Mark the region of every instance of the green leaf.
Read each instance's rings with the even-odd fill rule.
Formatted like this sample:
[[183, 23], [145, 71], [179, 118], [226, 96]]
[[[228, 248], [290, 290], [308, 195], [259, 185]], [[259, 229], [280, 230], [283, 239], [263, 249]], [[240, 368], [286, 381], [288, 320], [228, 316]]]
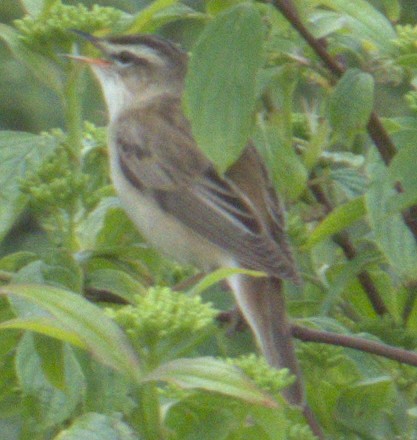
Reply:
[[115, 417], [96, 413], [87, 413], [76, 419], [68, 429], [66, 429], [54, 438], [54, 440], [135, 440], [139, 440], [139, 439], [128, 425]]
[[15, 329], [28, 330], [67, 342], [73, 345], [85, 349], [89, 348], [86, 344], [79, 336], [77, 332], [69, 330], [63, 326], [56, 320], [52, 318], [40, 317], [34, 318], [17, 318], [0, 323], [0, 329]]
[[346, 26], [346, 21], [344, 17], [339, 14], [332, 11], [328, 11], [318, 10], [312, 14], [309, 18], [310, 26], [310, 30], [317, 39], [328, 37], [327, 36], [342, 29]]
[[415, 166], [415, 160], [417, 151], [415, 143], [402, 147], [394, 157], [389, 166], [389, 175], [393, 184], [400, 182], [404, 192], [394, 196], [390, 204], [390, 212], [394, 213], [399, 212], [417, 203], [417, 176]]
[[[41, 265], [41, 269], [42, 277], [46, 284], [52, 284], [81, 294], [83, 286], [83, 272], [78, 262], [74, 258], [73, 254], [67, 250], [57, 248], [59, 249], [51, 249], [44, 258]], [[31, 283], [32, 281], [23, 280], [24, 283]]]
[[229, 437], [230, 434], [235, 432], [240, 426], [245, 425], [245, 421], [248, 416], [249, 406], [244, 404], [238, 405], [236, 400], [225, 397], [217, 394], [199, 393], [195, 393], [188, 397], [171, 406], [168, 411], [165, 421], [167, 425], [176, 435], [178, 439], [194, 440], [233, 439], [242, 437]]
[[377, 257], [375, 254], [363, 252], [356, 257], [348, 261], [344, 264], [342, 269], [334, 279], [329, 287], [328, 293], [321, 307], [321, 314], [325, 315], [328, 314], [332, 307], [340, 298], [347, 287], [357, 276], [360, 273], [364, 270], [364, 267], [370, 263], [374, 263]]
[[368, 183], [366, 178], [363, 173], [354, 169], [348, 168], [342, 167], [344, 168], [330, 169], [329, 176], [334, 183], [344, 192], [349, 199], [362, 195], [363, 195], [367, 188]]
[[207, 15], [203, 13], [199, 12], [195, 10], [190, 7], [183, 4], [175, 4], [172, 6], [170, 6], [157, 12], [154, 14], [150, 23], [146, 25], [147, 30], [145, 31], [150, 33], [154, 32], [158, 29], [167, 24], [181, 20], [198, 20], [203, 21], [207, 20]]
[[344, 1], [346, 0], [319, 0], [318, 3], [329, 8], [341, 13], [346, 23], [346, 27], [350, 30], [355, 39], [360, 39], [363, 43], [368, 45], [372, 43], [381, 51], [385, 54], [390, 55], [396, 54], [396, 48], [394, 42], [396, 38], [396, 34], [389, 20], [366, 0]]
[[131, 409], [137, 404], [132, 397], [132, 384], [123, 376], [103, 364], [99, 364], [92, 359], [90, 358], [84, 360], [82, 365], [84, 374], [88, 387], [85, 394], [84, 405], [85, 411], [92, 411], [109, 414], [117, 413], [126, 414], [130, 413]]
[[206, 26], [193, 50], [186, 81], [184, 99], [185, 111], [191, 123], [193, 134], [200, 148], [212, 160], [219, 171], [223, 172], [238, 159], [247, 141], [252, 129], [252, 119], [255, 103], [255, 91], [256, 75], [262, 61], [263, 26], [261, 18], [255, 7], [246, 3], [227, 10], [219, 15]]
[[408, 227], [406, 226], [400, 213], [392, 213], [390, 207], [397, 196], [386, 168], [382, 163], [376, 162], [370, 166], [369, 172], [372, 179], [371, 185], [366, 194], [366, 205], [369, 217], [369, 221], [373, 231], [376, 243], [384, 254], [391, 265], [404, 280], [415, 280], [417, 268], [417, 249], [415, 239]]
[[127, 338], [117, 325], [106, 316], [101, 309], [87, 301], [79, 295], [59, 288], [41, 285], [25, 285], [10, 285], [0, 288], [0, 293], [20, 297], [42, 308], [51, 314], [67, 330], [75, 332], [88, 348], [91, 353], [102, 362], [125, 374], [133, 380], [138, 381], [140, 377], [139, 361]]
[[305, 246], [307, 250], [309, 249], [319, 242], [351, 226], [355, 222], [362, 218], [366, 214], [365, 201], [363, 195], [362, 197], [358, 197], [344, 204], [337, 206], [314, 230], [311, 234], [308, 241]]
[[282, 140], [278, 127], [271, 124], [261, 124], [256, 131], [254, 140], [257, 148], [270, 168], [272, 173], [273, 181], [277, 186], [280, 194], [291, 200], [296, 200], [305, 189], [308, 175], [307, 171], [300, 158], [296, 153], [292, 146]]
[[133, 242], [137, 243], [139, 240], [138, 232], [122, 208], [119, 199], [115, 197], [107, 197], [102, 199], [96, 208], [92, 211], [84, 222], [79, 225], [79, 236], [83, 249], [93, 249], [97, 251], [102, 249], [107, 250], [113, 247], [119, 247]]
[[87, 284], [88, 288], [92, 288], [101, 291], [110, 292], [132, 303], [135, 295], [141, 294], [145, 293], [146, 290], [142, 284], [125, 272], [111, 269], [99, 269], [90, 274]]
[[56, 388], [65, 391], [65, 346], [62, 341], [54, 338], [48, 338], [39, 334], [34, 334], [33, 338], [35, 345], [37, 354], [39, 355], [42, 370], [47, 380]]
[[126, 33], [146, 33], [152, 31], [154, 27], [154, 21], [155, 15], [171, 6], [178, 4], [178, 0], [156, 0], [144, 9], [140, 10], [129, 27], [126, 31]]
[[56, 145], [54, 139], [28, 133], [7, 131], [0, 131], [0, 242], [10, 229], [23, 210], [27, 202], [27, 197], [22, 194], [19, 188], [20, 180], [28, 171], [32, 171], [38, 168], [54, 149]]
[[346, 135], [350, 138], [360, 130], [365, 128], [367, 124], [373, 108], [374, 90], [374, 84], [373, 77], [369, 74], [354, 68], [346, 71], [336, 86], [329, 102], [329, 114], [330, 122], [338, 137], [342, 140], [346, 139]]
[[415, 53], [411, 53], [413, 54], [408, 54], [399, 56], [396, 60], [396, 63], [402, 66], [412, 68], [416, 68], [417, 66], [417, 54]]
[[9, 48], [17, 60], [21, 62], [30, 69], [37, 79], [49, 88], [53, 89], [58, 95], [61, 95], [63, 91], [64, 78], [63, 73], [56, 63], [55, 63], [48, 58], [31, 50], [22, 43], [19, 38], [19, 34], [11, 27], [0, 22], [0, 38], [2, 38]]
[[[288, 420], [287, 420], [282, 411], [275, 411], [268, 408], [258, 406], [252, 409], [250, 414], [253, 419], [255, 423], [261, 427], [264, 434], [268, 436], [267, 439], [276, 440], [281, 440], [287, 439]], [[255, 440], [260, 437], [254, 437]]]
[[277, 405], [273, 398], [257, 388], [240, 370], [221, 361], [206, 357], [207, 358], [183, 359], [178, 359], [164, 364], [154, 370], [143, 378], [142, 381], [161, 381], [171, 383], [185, 389], [203, 389], [207, 391], [214, 392], [234, 397], [251, 403], [268, 407], [276, 407]]
[[42, 368], [41, 360], [35, 348], [32, 334], [26, 333], [18, 344], [16, 352], [16, 370], [20, 387], [24, 397], [23, 402], [26, 411], [33, 416], [26, 421], [35, 424], [32, 430], [39, 432], [57, 425], [61, 423], [70, 417], [81, 402], [85, 385], [81, 370], [77, 361], [71, 350], [67, 345], [64, 350], [64, 362], [65, 392], [53, 386], [46, 377]]
[[237, 268], [221, 268], [211, 272], [207, 275], [188, 291], [188, 294], [192, 296], [194, 295], [198, 295], [212, 286], [225, 279], [237, 274], [241, 274], [256, 277], [262, 277], [266, 275], [262, 272], [247, 269]]
[[209, 14], [215, 15], [223, 11], [228, 8], [232, 7], [240, 3], [242, 3], [247, 0], [209, 0], [207, 1], [206, 2], [206, 9]]
[[54, 4], [58, 2], [58, 0], [21, 0], [22, 5], [26, 12], [31, 15], [31, 16], [36, 17], [47, 12]]
[[338, 421], [363, 438], [382, 439], [394, 438], [395, 434], [392, 430], [392, 424], [390, 420], [392, 416], [387, 409], [392, 407], [392, 402], [395, 397], [394, 387], [391, 378], [387, 377], [376, 377], [376, 378], [364, 381], [351, 387], [347, 390], [343, 392], [336, 406], [336, 414]]
[[400, 0], [381, 0], [386, 12], [387, 17], [393, 22], [397, 22], [400, 18], [401, 12], [401, 5], [399, 1]]
[[7, 255], [0, 259], [0, 270], [12, 272], [16, 272], [28, 264], [40, 258], [34, 253], [25, 251], [20, 251]]

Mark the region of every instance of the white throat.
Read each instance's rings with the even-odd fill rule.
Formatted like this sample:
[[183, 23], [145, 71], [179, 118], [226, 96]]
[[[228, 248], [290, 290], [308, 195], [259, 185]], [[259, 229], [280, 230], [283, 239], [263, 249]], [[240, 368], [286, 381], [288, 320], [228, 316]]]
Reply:
[[150, 83], [144, 85], [143, 90], [129, 90], [125, 83], [119, 79], [116, 75], [112, 75], [111, 72], [103, 71], [102, 68], [94, 68], [94, 72], [98, 79], [101, 85], [108, 110], [110, 123], [111, 122], [115, 121], [121, 113], [131, 108], [139, 108], [145, 106], [151, 100], [164, 93], [158, 85]]

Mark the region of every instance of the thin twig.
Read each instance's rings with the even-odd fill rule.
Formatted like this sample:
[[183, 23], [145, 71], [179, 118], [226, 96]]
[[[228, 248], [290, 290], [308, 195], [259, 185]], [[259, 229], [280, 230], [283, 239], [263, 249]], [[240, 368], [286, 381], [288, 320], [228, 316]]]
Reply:
[[[343, 65], [337, 62], [327, 51], [324, 39], [316, 39], [304, 25], [299, 16], [295, 6], [292, 0], [271, 0], [272, 4], [284, 15], [293, 27], [305, 40], [323, 62], [329, 70], [336, 78], [340, 78], [346, 70]], [[386, 165], [389, 165], [391, 161], [397, 152], [397, 148], [376, 113], [372, 111], [367, 126], [368, 133], [379, 152], [381, 157]], [[417, 206], [413, 206], [403, 212], [403, 217], [404, 221], [417, 240]], [[398, 192], [403, 192], [401, 185], [397, 185]]]
[[[377, 288], [370, 275], [367, 271], [362, 271], [358, 276], [359, 281], [374, 309], [379, 316], [389, 312]], [[339, 245], [343, 251], [347, 259], [350, 260], [354, 259], [358, 255], [355, 248], [350, 240], [349, 236], [346, 232], [342, 232], [333, 236], [333, 241]], [[320, 185], [314, 183], [311, 187], [312, 192], [319, 203], [323, 205], [327, 213], [330, 213], [333, 209], [332, 204], [323, 190]]]
[[[356, 336], [344, 335], [326, 331], [313, 329], [295, 324], [291, 324], [291, 333], [293, 337], [304, 342], [322, 343], [337, 346], [341, 346], [388, 358], [402, 363], [417, 367], [417, 353], [403, 349], [394, 347], [378, 342], [369, 340]], [[222, 312], [221, 319], [222, 322], [231, 322], [232, 318], [231, 312]]]
[[305, 342], [309, 342], [322, 343], [331, 345], [347, 347], [387, 358], [406, 364], [417, 367], [417, 353], [403, 349], [389, 346], [385, 344], [353, 336], [338, 334], [330, 332], [312, 329], [297, 325], [292, 325], [291, 328], [292, 335], [296, 338]]

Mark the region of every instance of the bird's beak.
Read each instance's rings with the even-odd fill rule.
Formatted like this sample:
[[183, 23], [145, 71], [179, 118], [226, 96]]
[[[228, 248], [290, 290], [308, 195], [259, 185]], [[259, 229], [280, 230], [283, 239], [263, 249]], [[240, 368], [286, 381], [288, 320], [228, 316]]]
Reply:
[[[68, 54], [64, 54], [65, 57], [73, 60], [101, 67], [105, 67], [113, 64], [109, 61], [101, 58], [94, 58], [77, 55]], [[74, 29], [69, 30], [86, 40], [92, 44], [101, 51], [103, 52], [103, 46], [99, 38], [92, 35], [83, 31], [78, 30]]]
[[98, 58], [93, 58], [79, 55], [65, 54], [63, 56], [69, 59], [100, 67], [106, 67], [112, 65], [112, 62], [104, 59]]

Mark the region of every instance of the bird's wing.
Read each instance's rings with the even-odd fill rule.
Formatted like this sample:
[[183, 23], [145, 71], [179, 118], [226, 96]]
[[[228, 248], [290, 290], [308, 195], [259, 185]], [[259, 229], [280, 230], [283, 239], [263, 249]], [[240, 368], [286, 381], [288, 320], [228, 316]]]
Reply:
[[261, 270], [278, 277], [296, 280], [296, 276], [293, 262], [288, 256], [288, 250], [280, 248], [279, 242], [275, 241], [266, 223], [258, 213], [256, 207], [231, 179], [221, 177], [195, 144], [187, 120], [176, 108], [165, 114], [160, 114], [167, 111], [165, 106], [160, 110], [156, 109], [131, 112], [128, 118], [117, 125], [119, 130], [116, 134], [120, 166], [131, 183], [156, 201], [162, 210], [178, 219], [182, 223], [198, 234], [226, 251], [243, 266], [252, 269]]

